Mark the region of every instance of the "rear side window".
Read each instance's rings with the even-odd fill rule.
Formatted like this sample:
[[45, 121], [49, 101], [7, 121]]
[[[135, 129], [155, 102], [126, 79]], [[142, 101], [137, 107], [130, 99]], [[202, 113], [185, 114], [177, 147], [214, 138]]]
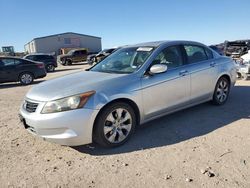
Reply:
[[26, 59], [33, 60], [34, 60], [34, 56], [30, 55], [32, 56], [27, 56]]
[[45, 57], [47, 58], [45, 59], [50, 60], [54, 60], [54, 57], [49, 55]]
[[203, 47], [191, 45], [185, 45], [184, 47], [187, 55], [188, 61], [188, 63], [194, 63], [207, 60], [208, 59], [205, 51]]
[[207, 48], [205, 48], [205, 51], [208, 59], [213, 59], [213, 54], [211, 50]]
[[76, 55], [86, 55], [87, 53], [87, 51], [85, 50], [78, 50], [80, 51], [75, 51], [77, 52]]

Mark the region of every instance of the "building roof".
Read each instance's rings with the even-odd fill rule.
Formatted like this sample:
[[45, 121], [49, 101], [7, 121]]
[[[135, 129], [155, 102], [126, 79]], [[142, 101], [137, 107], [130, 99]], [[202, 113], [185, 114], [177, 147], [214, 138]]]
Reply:
[[51, 35], [49, 35], [47, 36], [34, 38], [33, 40], [45, 38], [57, 36], [59, 35], [72, 34], [83, 36], [95, 38], [97, 38], [101, 39], [101, 37], [94, 36], [77, 33], [71, 32], [64, 32], [66, 33], [62, 33]]

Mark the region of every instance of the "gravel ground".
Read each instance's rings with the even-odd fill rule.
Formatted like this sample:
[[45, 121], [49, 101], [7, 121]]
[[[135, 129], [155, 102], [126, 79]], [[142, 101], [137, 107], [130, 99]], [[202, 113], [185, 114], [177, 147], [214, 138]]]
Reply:
[[[150, 122], [138, 128], [134, 136], [123, 146], [113, 149], [102, 149], [94, 144], [86, 146], [72, 147], [61, 146], [44, 141], [29, 134], [22, 126], [18, 118], [19, 107], [26, 93], [33, 86], [20, 86], [14, 83], [0, 85], [0, 187], [202, 187], [250, 187], [250, 81], [238, 81], [235, 88], [231, 91], [231, 95], [227, 103], [223, 106], [215, 106], [207, 103], [172, 114]], [[45, 80], [82, 70], [87, 67], [85, 64], [65, 67], [59, 67], [55, 73], [49, 73]], [[38, 83], [44, 80], [38, 80], [34, 84]]]

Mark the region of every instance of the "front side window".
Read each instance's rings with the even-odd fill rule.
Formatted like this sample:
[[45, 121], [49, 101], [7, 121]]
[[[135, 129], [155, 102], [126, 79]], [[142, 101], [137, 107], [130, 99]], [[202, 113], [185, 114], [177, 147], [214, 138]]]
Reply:
[[15, 65], [23, 64], [22, 63], [22, 61], [21, 60], [15, 59]]
[[137, 70], [145, 63], [148, 58], [152, 53], [154, 49], [153, 47], [129, 47], [127, 48], [123, 48], [113, 53], [109, 56], [103, 60], [91, 69], [89, 70], [92, 71], [102, 72], [115, 73], [131, 73]]
[[165, 64], [169, 67], [167, 68], [170, 69], [178, 67], [183, 65], [183, 61], [179, 46], [173, 46], [165, 49], [161, 52], [159, 54], [152, 63], [153, 64]]
[[73, 55], [75, 51], [76, 50], [70, 50], [67, 54], [69, 55]]
[[188, 63], [194, 63], [207, 60], [207, 56], [203, 47], [192, 45], [185, 45], [184, 47], [187, 55]]

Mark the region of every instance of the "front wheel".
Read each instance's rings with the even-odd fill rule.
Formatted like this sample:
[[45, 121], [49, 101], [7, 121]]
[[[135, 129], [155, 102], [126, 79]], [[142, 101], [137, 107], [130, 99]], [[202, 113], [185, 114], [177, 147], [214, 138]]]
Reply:
[[248, 80], [248, 75], [245, 73], [243, 73], [242, 76], [243, 80]]
[[30, 73], [26, 72], [28, 73], [23, 73], [19, 76], [19, 80], [22, 85], [27, 85], [32, 83], [34, 79], [34, 76]]
[[134, 111], [131, 107], [131, 106], [125, 103], [119, 102], [120, 103], [115, 103], [108, 106], [98, 115], [94, 128], [93, 137], [95, 142], [105, 147], [114, 147], [119, 146], [123, 144], [127, 141], [134, 131], [135, 129], [136, 121], [136, 117]]
[[65, 60], [66, 63], [64, 64], [68, 65], [72, 65], [72, 61], [69, 59]]
[[229, 95], [230, 87], [230, 83], [228, 79], [224, 77], [221, 77], [218, 81], [215, 88], [214, 95], [213, 93], [213, 98], [212, 102], [216, 105], [223, 105], [227, 100]]

